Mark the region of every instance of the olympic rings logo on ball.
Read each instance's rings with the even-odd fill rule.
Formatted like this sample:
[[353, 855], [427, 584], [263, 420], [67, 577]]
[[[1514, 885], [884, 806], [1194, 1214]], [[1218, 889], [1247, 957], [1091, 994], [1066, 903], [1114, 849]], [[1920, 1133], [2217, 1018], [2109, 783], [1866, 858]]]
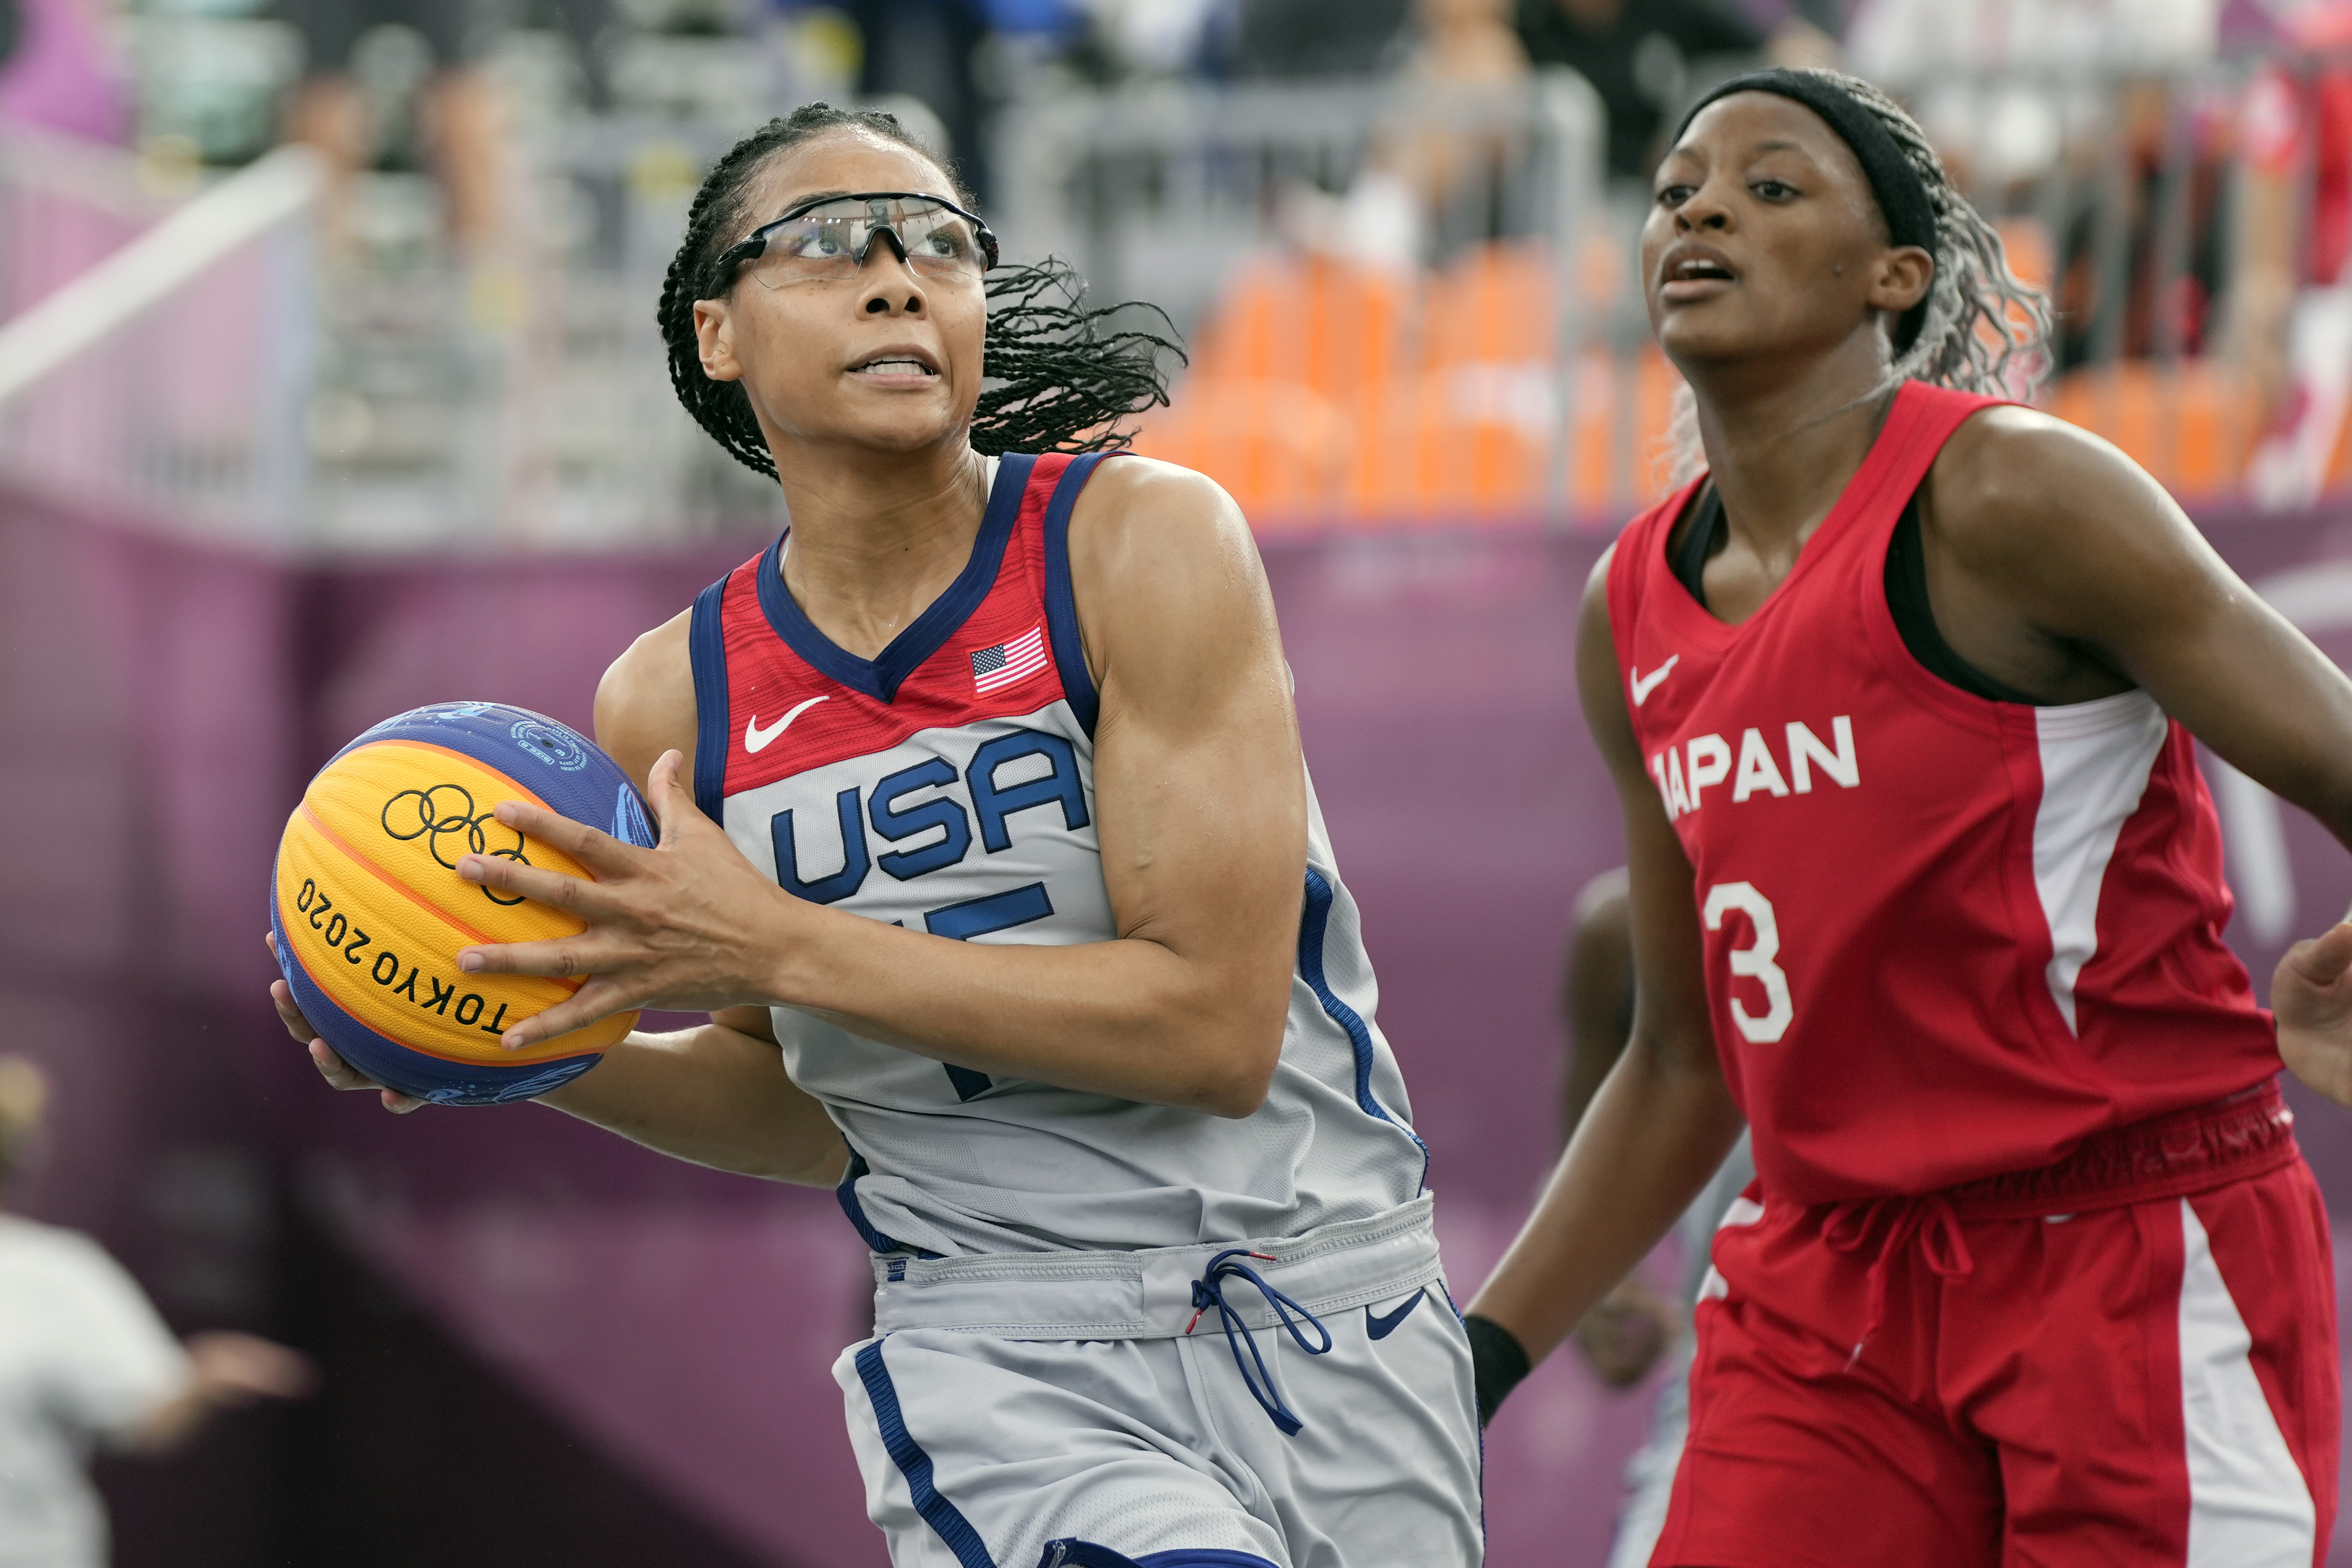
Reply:
[[[446, 869], [457, 870], [454, 856], [466, 853], [486, 854], [530, 866], [521, 833], [496, 821], [494, 808], [477, 813], [471, 792], [455, 784], [440, 784], [425, 789], [404, 789], [388, 799], [379, 816], [384, 833], [397, 841], [411, 842], [423, 837], [433, 858]], [[488, 831], [510, 832], [515, 839], [511, 847], [488, 848]], [[480, 890], [493, 903], [509, 907], [525, 901], [522, 896], [502, 897], [485, 885]]]

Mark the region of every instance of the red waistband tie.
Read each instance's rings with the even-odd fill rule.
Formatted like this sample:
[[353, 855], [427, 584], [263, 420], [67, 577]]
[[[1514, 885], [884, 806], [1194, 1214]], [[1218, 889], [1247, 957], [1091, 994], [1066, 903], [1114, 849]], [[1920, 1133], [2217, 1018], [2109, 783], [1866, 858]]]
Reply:
[[1831, 1207], [1822, 1222], [1822, 1238], [1832, 1249], [1848, 1254], [1862, 1251], [1882, 1215], [1895, 1215], [1867, 1272], [1867, 1307], [1865, 1321], [1847, 1363], [1850, 1370], [1858, 1361], [1866, 1342], [1884, 1321], [1889, 1266], [1907, 1244], [1917, 1239], [1921, 1257], [1934, 1273], [1943, 1279], [1963, 1279], [1973, 1273], [1973, 1258], [1967, 1247], [1959, 1218], [1950, 1201], [1938, 1192], [1917, 1196], [1897, 1196], [1843, 1203]]

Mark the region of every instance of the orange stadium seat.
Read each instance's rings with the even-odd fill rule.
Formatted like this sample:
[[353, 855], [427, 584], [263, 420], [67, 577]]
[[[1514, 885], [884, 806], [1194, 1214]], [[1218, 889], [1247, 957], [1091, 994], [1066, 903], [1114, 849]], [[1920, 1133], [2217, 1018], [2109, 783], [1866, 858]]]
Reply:
[[1192, 368], [1175, 391], [1174, 406], [1143, 421], [1137, 449], [1197, 468], [1223, 484], [1263, 532], [1351, 509], [1350, 458], [1385, 405], [1402, 363], [1417, 279], [1318, 258], [1267, 256], [1244, 264], [1195, 334]]
[[2050, 400], [2053, 413], [2114, 443], [2177, 496], [2192, 500], [2228, 494], [2237, 488], [2255, 439], [2250, 399], [2231, 367], [2212, 361], [2188, 361], [2177, 365], [2137, 360], [2073, 372], [2057, 383]]
[[1304, 383], [1254, 377], [1193, 377], [1178, 386], [1173, 406], [1141, 420], [1135, 448], [1139, 453], [1195, 468], [1214, 479], [1232, 494], [1258, 532], [1272, 532], [1314, 521], [1334, 510], [1357, 441], [1358, 421], [1342, 414], [1329, 400]]
[[1389, 393], [1358, 452], [1351, 489], [1360, 510], [1370, 518], [1434, 515], [1458, 519], [1522, 517], [1538, 506], [1545, 490], [1549, 433], [1559, 400], [1553, 364], [1559, 290], [1556, 268], [1547, 250], [1523, 244], [1474, 247], [1429, 280], [1421, 323], [1418, 377]]
[[1398, 369], [1415, 286], [1413, 279], [1389, 271], [1354, 267], [1322, 258], [1268, 257], [1243, 266], [1197, 334], [1194, 374], [1211, 378], [1240, 377], [1303, 383], [1337, 404], [1376, 399]]
[[1665, 493], [1664, 441], [1680, 378], [1654, 345], [1622, 362], [1601, 351], [1580, 354], [1564, 374], [1556, 363], [1562, 279], [1547, 251], [1532, 245], [1476, 246], [1425, 281], [1318, 258], [1264, 257], [1239, 270], [1195, 336], [1196, 354], [1171, 407], [1143, 421], [1137, 449], [1203, 470], [1231, 491], [1261, 532], [1342, 520], [1375, 528], [1423, 520], [1509, 521], [1537, 515], [1553, 494], [1554, 439], [1564, 440], [1566, 508], [1576, 517], [1600, 518]]

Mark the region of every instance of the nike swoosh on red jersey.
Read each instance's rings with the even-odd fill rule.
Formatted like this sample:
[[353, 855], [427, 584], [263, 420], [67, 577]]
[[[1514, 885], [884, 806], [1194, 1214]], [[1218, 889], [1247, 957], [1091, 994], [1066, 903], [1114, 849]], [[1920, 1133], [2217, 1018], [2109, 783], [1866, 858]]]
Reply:
[[816, 704], [828, 700], [825, 695], [809, 699], [792, 709], [765, 731], [759, 728], [756, 714], [751, 715], [744, 733], [744, 747], [747, 752], [757, 753], [779, 737], [799, 714]]
[[1679, 660], [1679, 654], [1671, 657], [1645, 678], [1636, 669], [1629, 668], [1632, 699], [1636, 707], [1643, 705], [1654, 689], [1672, 671]]

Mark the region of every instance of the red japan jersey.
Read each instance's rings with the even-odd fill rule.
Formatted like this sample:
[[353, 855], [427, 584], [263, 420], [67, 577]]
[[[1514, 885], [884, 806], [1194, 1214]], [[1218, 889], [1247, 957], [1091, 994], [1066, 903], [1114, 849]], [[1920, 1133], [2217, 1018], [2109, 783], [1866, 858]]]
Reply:
[[1913, 382], [1903, 386], [1869, 455], [1784, 580], [1745, 623], [1725, 625], [1674, 574], [1667, 542], [1697, 483], [1635, 520], [1618, 542], [1606, 584], [1616, 650], [1637, 741], [1695, 872], [1710, 1007], [1729, 1088], [1753, 1125], [1758, 1170], [1768, 1190], [1807, 1204], [1919, 1192], [2053, 1162], [2097, 1131], [2213, 1100], [2263, 1081], [2280, 1068], [2273, 1027], [2221, 933], [2231, 913], [2218, 821], [2186, 732], [2140, 689], [2085, 703], [2043, 708], [1983, 700], [1937, 679], [1906, 648], [1885, 600], [1885, 564], [1895, 526], [1949, 435], [1988, 400]]

